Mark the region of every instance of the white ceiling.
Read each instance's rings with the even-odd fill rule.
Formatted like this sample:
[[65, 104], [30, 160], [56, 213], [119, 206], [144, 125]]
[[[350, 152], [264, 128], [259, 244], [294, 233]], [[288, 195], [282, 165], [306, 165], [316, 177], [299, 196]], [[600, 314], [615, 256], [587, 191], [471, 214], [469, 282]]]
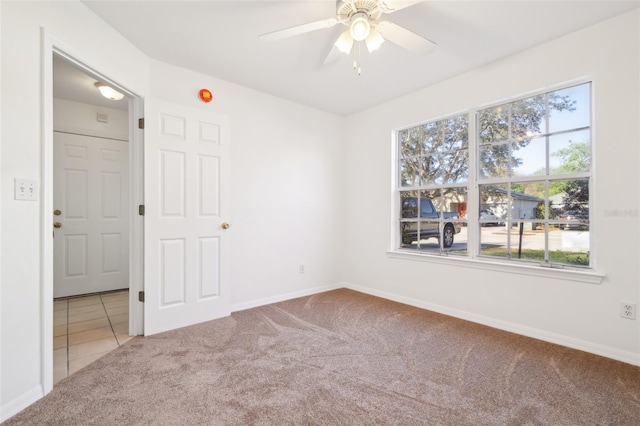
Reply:
[[95, 83], [99, 81], [105, 83], [105, 82], [93, 77], [59, 55], [54, 55], [53, 60], [53, 96], [55, 97], [97, 106], [122, 110], [128, 110], [128, 102], [127, 98], [117, 101], [110, 100], [103, 97], [96, 88]]
[[358, 76], [352, 69], [352, 59], [345, 55], [334, 63], [322, 65], [338, 34], [346, 28], [341, 25], [274, 42], [258, 42], [260, 34], [335, 16], [335, 0], [263, 1], [103, 1], [83, 0], [85, 4], [146, 54], [152, 58], [340, 115], [348, 115], [507, 56], [638, 7], [640, 0], [568, 1], [529, 0], [473, 1], [427, 1], [383, 17], [437, 43], [436, 51], [421, 58], [387, 41], [379, 50], [370, 54], [365, 49], [362, 58], [362, 75]]

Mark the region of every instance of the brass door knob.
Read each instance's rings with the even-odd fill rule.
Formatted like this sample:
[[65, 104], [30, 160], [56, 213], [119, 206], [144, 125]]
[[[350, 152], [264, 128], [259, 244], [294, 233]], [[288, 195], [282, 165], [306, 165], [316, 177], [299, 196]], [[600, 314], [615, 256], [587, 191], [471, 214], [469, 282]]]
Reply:
[[59, 222], [54, 222], [54, 225], [53, 223], [54, 228], [61, 228], [62, 226], [63, 225]]
[[230, 226], [230, 224], [226, 222], [224, 222], [221, 224], [221, 228], [224, 229], [228, 229]]
[[57, 209], [55, 210], [54, 210], [53, 214], [57, 216], [60, 215], [61, 215], [62, 211], [61, 213], [61, 210]]

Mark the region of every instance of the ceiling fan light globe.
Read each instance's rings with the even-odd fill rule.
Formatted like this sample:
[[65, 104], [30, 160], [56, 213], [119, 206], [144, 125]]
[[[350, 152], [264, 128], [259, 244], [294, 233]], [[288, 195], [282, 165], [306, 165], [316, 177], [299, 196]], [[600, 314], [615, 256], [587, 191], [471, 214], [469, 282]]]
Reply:
[[365, 13], [358, 13], [353, 16], [351, 21], [349, 30], [352, 38], [356, 41], [362, 41], [366, 39], [369, 35], [371, 28], [370, 24]]
[[372, 29], [369, 35], [366, 39], [366, 44], [367, 48], [370, 53], [376, 50], [384, 43], [385, 39], [374, 29]]
[[350, 54], [353, 44], [353, 40], [350, 34], [349, 30], [343, 32], [334, 45], [339, 51], [346, 54]]

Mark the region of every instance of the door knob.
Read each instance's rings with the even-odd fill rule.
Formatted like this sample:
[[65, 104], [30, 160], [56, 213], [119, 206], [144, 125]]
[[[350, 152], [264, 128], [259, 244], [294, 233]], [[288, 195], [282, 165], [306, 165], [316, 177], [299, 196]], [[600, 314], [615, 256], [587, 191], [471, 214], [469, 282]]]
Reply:
[[54, 228], [61, 228], [62, 226], [63, 225], [59, 222], [54, 222], [54, 225], [53, 223]]
[[221, 228], [224, 229], [228, 229], [230, 226], [230, 224], [226, 222], [224, 222], [221, 224]]
[[55, 210], [54, 210], [53, 214], [57, 216], [61, 215], [62, 211], [61, 213], [61, 210], [57, 209]]

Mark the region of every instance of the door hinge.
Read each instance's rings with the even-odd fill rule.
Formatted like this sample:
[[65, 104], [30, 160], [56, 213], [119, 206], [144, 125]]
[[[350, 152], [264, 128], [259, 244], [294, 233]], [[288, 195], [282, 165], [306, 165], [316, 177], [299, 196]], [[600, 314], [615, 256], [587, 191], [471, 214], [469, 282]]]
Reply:
[[140, 129], [144, 129], [144, 118], [139, 118], [138, 123], [139, 130]]
[[144, 291], [139, 291], [138, 299], [140, 302], [144, 302], [145, 300], [145, 295]]
[[139, 215], [144, 216], [145, 214], [145, 206], [143, 205], [139, 205], [138, 211]]

